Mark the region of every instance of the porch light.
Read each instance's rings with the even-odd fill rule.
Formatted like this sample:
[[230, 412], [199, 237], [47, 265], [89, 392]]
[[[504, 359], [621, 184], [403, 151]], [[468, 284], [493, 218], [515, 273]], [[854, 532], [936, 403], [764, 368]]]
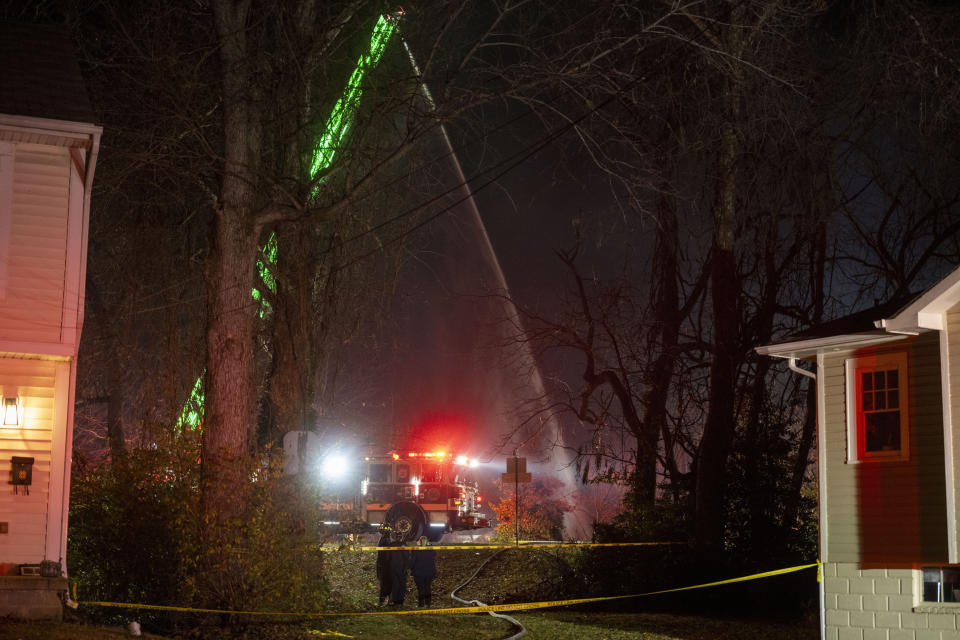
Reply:
[[3, 426], [19, 426], [19, 403], [17, 397], [4, 397], [3, 410]]

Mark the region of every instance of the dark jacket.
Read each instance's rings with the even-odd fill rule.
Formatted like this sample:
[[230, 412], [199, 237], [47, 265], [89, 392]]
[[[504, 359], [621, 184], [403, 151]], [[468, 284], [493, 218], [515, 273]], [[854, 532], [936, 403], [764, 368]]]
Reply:
[[402, 604], [404, 600], [407, 588], [408, 571], [409, 563], [409, 551], [404, 549], [395, 549], [389, 551], [391, 577], [392, 586], [391, 593], [391, 604]]
[[[376, 566], [376, 575], [379, 580], [389, 580], [391, 575], [390, 554], [390, 550], [377, 551]], [[377, 546], [380, 547], [390, 546], [392, 544], [388, 536], [384, 535], [379, 540]]]
[[376, 575], [379, 580], [389, 580], [391, 573], [391, 564], [390, 551], [378, 551], [376, 561]]
[[436, 552], [431, 549], [425, 549], [411, 551], [411, 572], [414, 577], [434, 577], [436, 574]]

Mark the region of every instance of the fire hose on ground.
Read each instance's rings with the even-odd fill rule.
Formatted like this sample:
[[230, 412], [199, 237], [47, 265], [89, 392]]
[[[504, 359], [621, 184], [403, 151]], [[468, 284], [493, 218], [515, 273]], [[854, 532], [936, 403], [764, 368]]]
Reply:
[[[458, 586], [454, 588], [450, 595], [453, 600], [458, 603], [465, 606], [479, 606], [483, 607], [489, 606], [478, 600], [472, 600], [468, 601], [457, 596], [456, 593], [473, 581], [483, 568], [492, 560], [508, 549], [501, 549], [493, 554], [482, 562], [468, 579]], [[514, 640], [525, 635], [527, 631], [525, 627], [513, 617], [492, 611], [487, 611], [489, 615], [506, 620], [521, 630], [503, 640]]]

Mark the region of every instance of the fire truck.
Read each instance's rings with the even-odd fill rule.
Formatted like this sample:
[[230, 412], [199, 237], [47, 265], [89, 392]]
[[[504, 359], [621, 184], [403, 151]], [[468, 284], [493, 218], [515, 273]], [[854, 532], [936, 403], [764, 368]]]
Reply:
[[360, 489], [360, 519], [369, 526], [389, 535], [396, 541], [411, 541], [423, 535], [435, 542], [446, 532], [489, 527], [489, 521], [481, 512], [483, 499], [478, 490], [478, 485], [470, 476], [471, 460], [465, 456], [455, 455], [442, 451], [429, 452], [409, 452], [364, 458], [364, 471]]
[[[489, 527], [489, 520], [482, 513], [483, 498], [476, 483], [470, 475], [476, 464], [467, 457], [442, 451], [426, 452], [407, 452], [365, 457], [359, 470], [359, 486], [347, 492], [354, 495], [349, 503], [338, 499], [336, 504], [324, 505], [322, 526], [327, 532], [348, 534], [378, 531], [391, 537], [394, 542], [409, 542], [424, 536], [436, 542], [444, 533]], [[344, 460], [327, 459], [326, 466], [349, 467]]]

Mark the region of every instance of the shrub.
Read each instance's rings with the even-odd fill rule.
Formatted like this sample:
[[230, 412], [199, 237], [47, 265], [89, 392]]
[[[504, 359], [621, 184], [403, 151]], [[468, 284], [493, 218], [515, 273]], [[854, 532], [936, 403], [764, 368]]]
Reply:
[[[563, 536], [563, 515], [573, 509], [566, 500], [555, 495], [563, 488], [561, 481], [552, 478], [538, 480], [520, 487], [519, 498], [519, 531], [521, 540], [560, 540]], [[509, 484], [503, 485], [498, 484], [502, 498], [490, 504], [498, 522], [495, 539], [496, 542], [514, 542], [516, 538], [516, 529], [515, 514], [516, 508], [514, 486]]]
[[[71, 575], [78, 585], [78, 599], [258, 611], [316, 611], [325, 604], [329, 594], [324, 582], [323, 561], [316, 533], [316, 511], [320, 503], [314, 489], [276, 473], [269, 463], [260, 463], [247, 474], [250, 484], [239, 493], [245, 498], [238, 518], [212, 536], [201, 514], [197, 452], [133, 451], [124, 461], [107, 461], [74, 470], [68, 544]], [[83, 608], [83, 614], [99, 622], [118, 623], [137, 618], [159, 632], [205, 624], [232, 625], [267, 621], [263, 617], [218, 616], [128, 610], [112, 608]]]
[[[161, 604], [178, 604], [180, 596], [182, 558], [190, 543], [189, 514], [195, 512], [197, 501], [197, 467], [159, 450], [137, 450], [120, 462], [102, 461], [96, 464], [75, 467], [72, 479], [68, 541], [68, 559], [71, 578], [77, 583], [79, 600]], [[126, 612], [110, 609], [91, 609], [93, 617], [107, 621], [121, 621], [131, 618]], [[137, 619], [156, 618], [158, 614], [137, 614]]]

